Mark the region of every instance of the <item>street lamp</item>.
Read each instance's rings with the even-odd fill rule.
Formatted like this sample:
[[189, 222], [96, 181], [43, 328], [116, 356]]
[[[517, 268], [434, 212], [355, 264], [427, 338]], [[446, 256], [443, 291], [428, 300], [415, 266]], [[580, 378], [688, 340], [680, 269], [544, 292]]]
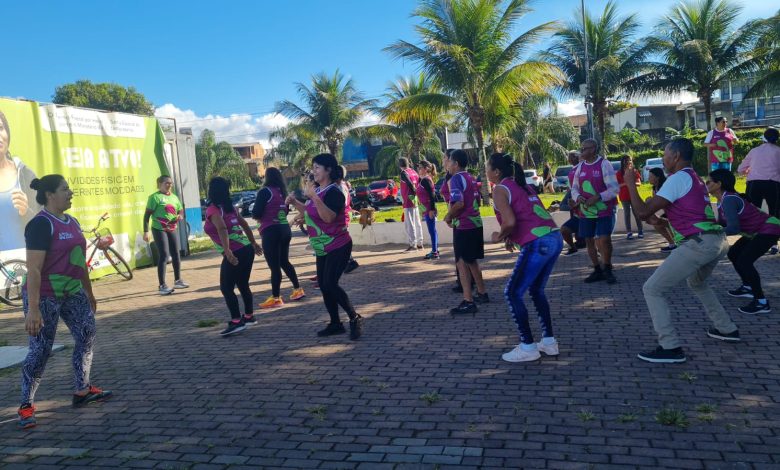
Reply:
[[588, 124], [589, 138], [594, 138], [595, 136], [592, 105], [590, 85], [590, 67], [588, 45], [588, 37], [584, 0], [581, 0], [581, 9], [583, 28], [583, 34], [585, 54], [585, 76], [586, 80], [584, 94], [584, 100], [587, 114]]

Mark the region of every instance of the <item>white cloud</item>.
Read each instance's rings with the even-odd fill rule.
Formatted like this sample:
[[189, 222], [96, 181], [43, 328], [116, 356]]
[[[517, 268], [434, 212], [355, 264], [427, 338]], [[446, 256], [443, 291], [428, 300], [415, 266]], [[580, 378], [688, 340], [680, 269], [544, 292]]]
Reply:
[[187, 127], [192, 128], [194, 137], [199, 137], [203, 130], [208, 129], [215, 133], [217, 140], [222, 140], [232, 143], [251, 143], [260, 142], [266, 150], [272, 147], [268, 138], [268, 134], [275, 129], [286, 125], [291, 121], [280, 114], [270, 113], [258, 116], [249, 114], [233, 114], [226, 116], [208, 114], [204, 116], [198, 116], [193, 110], [183, 110], [168, 102], [155, 110], [155, 117], [171, 117], [176, 119], [178, 128]]
[[569, 116], [585, 114], [586, 112], [583, 100], [576, 100], [572, 99], [564, 102], [558, 102], [557, 107], [557, 112], [565, 116]]

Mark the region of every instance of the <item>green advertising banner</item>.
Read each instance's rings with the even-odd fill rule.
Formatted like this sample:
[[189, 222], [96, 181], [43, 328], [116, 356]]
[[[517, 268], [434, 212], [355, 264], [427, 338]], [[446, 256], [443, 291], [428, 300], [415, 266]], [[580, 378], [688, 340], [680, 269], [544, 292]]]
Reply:
[[[42, 208], [35, 202], [35, 192], [28, 186], [33, 178], [53, 173], [63, 174], [74, 194], [69, 214], [77, 218], [84, 230], [95, 226], [102, 214], [108, 213], [110, 218], [101, 225], [110, 229], [114, 239], [113, 247], [134, 267], [151, 263], [148, 246], [143, 240], [142, 223], [147, 197], [156, 191], [156, 177], [167, 172], [164, 156], [165, 137], [156, 119], [128, 114], [103, 112], [0, 98], [0, 220], [4, 226], [0, 230], [0, 255], [3, 259], [24, 258], [24, 226]], [[94, 277], [108, 273], [110, 268], [99, 249], [91, 261]], [[88, 258], [92, 251], [90, 247], [87, 252]]]

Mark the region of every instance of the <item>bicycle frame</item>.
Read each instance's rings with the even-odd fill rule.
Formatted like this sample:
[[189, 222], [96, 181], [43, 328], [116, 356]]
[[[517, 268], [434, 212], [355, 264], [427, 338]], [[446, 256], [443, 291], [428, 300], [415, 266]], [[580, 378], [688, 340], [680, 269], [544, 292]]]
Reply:
[[99, 259], [93, 263], [93, 259], [97, 251], [99, 250], [104, 254], [103, 259], [106, 259], [105, 254], [109, 246], [113, 245], [113, 239], [109, 244], [104, 247], [99, 246], [101, 239], [101, 237], [98, 231], [103, 221], [107, 220], [109, 217], [108, 213], [104, 213], [100, 218], [96, 226], [91, 229], [84, 231], [84, 233], [89, 233], [92, 237], [87, 246], [86, 251], [92, 250], [86, 262], [86, 265], [88, 272], [92, 272], [99, 263]]

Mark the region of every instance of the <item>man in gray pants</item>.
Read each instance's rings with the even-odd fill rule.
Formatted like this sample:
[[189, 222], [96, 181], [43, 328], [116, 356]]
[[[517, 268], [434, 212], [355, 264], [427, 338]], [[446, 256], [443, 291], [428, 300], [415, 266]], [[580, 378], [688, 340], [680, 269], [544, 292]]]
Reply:
[[676, 329], [673, 325], [668, 300], [672, 295], [678, 296], [679, 286], [686, 280], [689, 287], [698, 297], [713, 325], [707, 332], [710, 337], [729, 342], [736, 342], [740, 340], [738, 329], [723, 308], [707, 281], [718, 261], [726, 255], [728, 246], [724, 232], [716, 222], [706, 186], [690, 166], [693, 156], [693, 145], [690, 140], [682, 138], [673, 140], [665, 147], [663, 160], [664, 166], [670, 176], [660, 191], [645, 203], [639, 195], [635, 184], [633, 164], [627, 165], [624, 176], [632, 203], [638, 216], [652, 224], [656, 222], [655, 212], [664, 210], [680, 244], [658, 268], [644, 284], [643, 292], [658, 338], [659, 345], [655, 350], [638, 354], [639, 359], [656, 363], [678, 363], [686, 360]]

